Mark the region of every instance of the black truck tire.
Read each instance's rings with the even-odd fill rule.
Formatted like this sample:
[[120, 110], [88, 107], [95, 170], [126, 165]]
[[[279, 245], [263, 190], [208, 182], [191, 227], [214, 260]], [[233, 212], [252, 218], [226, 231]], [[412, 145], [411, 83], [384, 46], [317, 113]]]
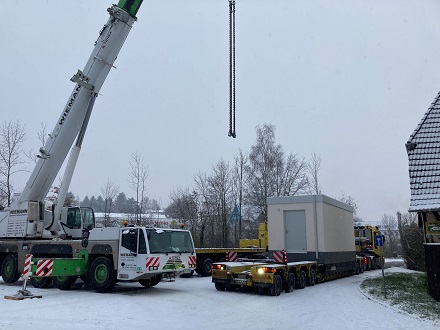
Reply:
[[31, 283], [34, 288], [48, 288], [52, 283], [52, 277], [31, 277], [30, 280]]
[[270, 295], [273, 296], [278, 296], [281, 294], [282, 286], [282, 280], [280, 275], [275, 275], [274, 277], [274, 281], [271, 287], [270, 288]]
[[112, 263], [107, 257], [98, 257], [93, 261], [89, 270], [88, 279], [91, 287], [96, 291], [101, 293], [105, 293], [110, 291], [115, 286], [116, 282], [116, 278]]
[[1, 266], [1, 275], [5, 283], [13, 283], [17, 282], [21, 275], [18, 271], [18, 259], [16, 255], [12, 254], [8, 254], [4, 259]]
[[215, 286], [216, 290], [221, 291], [225, 291], [226, 287], [224, 283], [215, 282]]
[[200, 272], [199, 274], [203, 277], [211, 276], [212, 274], [212, 265], [214, 262], [211, 258], [207, 257], [203, 259], [202, 264], [200, 268]]
[[306, 275], [305, 271], [300, 271], [299, 278], [297, 282], [296, 283], [296, 287], [299, 289], [304, 289], [306, 285]]
[[307, 280], [307, 285], [310, 286], [314, 286], [316, 281], [316, 277], [315, 270], [311, 269], [313, 270], [310, 270], [310, 276]]
[[293, 291], [295, 287], [295, 277], [293, 273], [289, 273], [287, 277], [287, 279], [285, 287], [285, 292], [288, 293], [293, 292]]
[[160, 275], [157, 275], [151, 278], [151, 282], [150, 284], [152, 287], [157, 285], [159, 282], [160, 284], [160, 282], [162, 278], [162, 274], [158, 274]]
[[70, 289], [75, 282], [78, 277], [79, 276], [54, 276], [53, 278], [53, 282], [54, 286], [61, 290], [66, 290]]

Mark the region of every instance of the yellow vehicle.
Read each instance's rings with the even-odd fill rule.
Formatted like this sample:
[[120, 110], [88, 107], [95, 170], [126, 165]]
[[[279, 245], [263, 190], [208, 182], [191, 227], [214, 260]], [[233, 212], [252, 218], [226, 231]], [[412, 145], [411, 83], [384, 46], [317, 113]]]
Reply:
[[316, 284], [317, 262], [313, 261], [293, 262], [286, 262], [285, 252], [280, 252], [284, 254], [283, 259], [264, 261], [246, 261], [230, 262], [214, 263], [212, 273], [212, 281], [215, 285], [216, 289], [220, 291], [232, 291], [238, 288], [243, 288], [257, 291], [260, 294], [268, 294], [274, 296], [278, 296], [283, 290], [288, 293], [293, 291], [295, 288], [302, 289], [306, 286], [312, 286]]
[[[384, 266], [384, 258], [380, 259], [380, 247], [376, 245], [375, 238], [377, 236], [381, 236], [381, 234], [378, 226], [373, 226], [368, 225], [364, 226], [354, 226], [355, 243], [355, 247], [357, 256], [363, 257], [364, 266], [364, 270], [370, 271]], [[382, 235], [382, 240], [384, 243], [384, 238]]]
[[239, 243], [239, 248], [195, 248], [197, 259], [196, 272], [202, 276], [211, 276], [213, 263], [218, 262], [223, 262], [227, 260], [226, 255], [229, 253], [235, 253], [236, 257], [239, 258], [260, 259], [264, 257], [267, 251], [268, 239], [267, 223], [265, 222], [258, 225], [258, 239], [242, 239]]

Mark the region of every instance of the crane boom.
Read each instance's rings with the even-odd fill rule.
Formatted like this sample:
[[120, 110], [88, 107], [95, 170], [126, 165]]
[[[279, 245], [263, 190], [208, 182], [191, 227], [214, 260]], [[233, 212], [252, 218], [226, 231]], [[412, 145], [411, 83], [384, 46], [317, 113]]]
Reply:
[[113, 65], [122, 46], [136, 19], [136, 14], [143, 0], [120, 0], [118, 4], [108, 9], [109, 17], [108, 21], [103, 27], [93, 50], [83, 70], [79, 71], [70, 79], [76, 84], [57, 122], [44, 147], [40, 149], [39, 159], [17, 203], [21, 204], [30, 201], [42, 202], [45, 198], [57, 175], [66, 157], [69, 150], [82, 127], [87, 115], [87, 110], [92, 99], [97, 96], [109, 72]]

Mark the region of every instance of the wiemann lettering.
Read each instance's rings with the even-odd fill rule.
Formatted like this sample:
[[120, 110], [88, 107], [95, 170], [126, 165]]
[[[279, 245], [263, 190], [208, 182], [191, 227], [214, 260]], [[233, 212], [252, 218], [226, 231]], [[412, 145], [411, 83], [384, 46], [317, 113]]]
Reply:
[[78, 94], [81, 88], [82, 87], [78, 84], [75, 89], [75, 91], [69, 101], [63, 113], [59, 122], [59, 125], [62, 125], [64, 122], [73, 105]]

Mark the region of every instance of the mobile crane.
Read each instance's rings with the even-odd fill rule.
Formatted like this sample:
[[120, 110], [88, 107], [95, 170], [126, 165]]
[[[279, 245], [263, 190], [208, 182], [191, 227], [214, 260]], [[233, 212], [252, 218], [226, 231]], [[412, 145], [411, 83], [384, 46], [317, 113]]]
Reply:
[[[107, 10], [110, 17], [100, 32], [90, 56], [83, 70], [79, 70], [71, 79], [75, 86], [48, 140], [40, 150], [37, 163], [21, 195], [13, 200], [11, 205], [0, 212], [0, 270], [4, 283], [15, 283], [23, 272], [26, 255], [31, 253], [34, 272], [30, 282], [37, 287], [47, 287], [53, 279], [54, 284], [61, 289], [67, 289], [80, 277], [90, 286], [98, 292], [106, 292], [112, 289], [117, 281], [136, 281], [147, 287], [156, 285], [164, 275], [169, 276], [193, 271], [196, 266], [196, 258], [193, 241], [189, 231], [138, 227], [112, 228], [95, 228], [95, 221], [93, 209], [85, 207], [63, 206], [79, 154], [93, 106], [100, 90], [117, 57], [119, 52], [135, 21], [143, 0], [122, 0]], [[71, 147], [71, 151], [57, 199], [51, 205], [46, 201], [46, 197]], [[51, 265], [37, 270], [38, 266], [47, 263]]]

